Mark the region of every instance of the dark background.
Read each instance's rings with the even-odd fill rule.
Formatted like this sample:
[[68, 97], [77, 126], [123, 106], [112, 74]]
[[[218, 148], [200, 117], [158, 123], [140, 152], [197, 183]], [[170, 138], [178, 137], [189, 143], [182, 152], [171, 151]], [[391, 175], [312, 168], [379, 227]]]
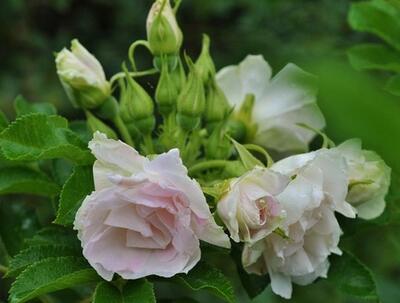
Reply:
[[[358, 43], [375, 40], [370, 35], [353, 32], [347, 24], [347, 14], [351, 1], [344, 0], [184, 0], [179, 13], [178, 19], [185, 36], [184, 47], [189, 54], [195, 56], [199, 51], [202, 33], [207, 33], [211, 38], [212, 44], [211, 48], [217, 67], [238, 63], [248, 54], [263, 54], [276, 72], [288, 62], [293, 62], [318, 76], [320, 80], [320, 90], [319, 103], [327, 119], [328, 124], [327, 133], [338, 143], [350, 137], [361, 137], [366, 148], [376, 150], [393, 169], [393, 184], [390, 197], [396, 196], [399, 191], [398, 175], [400, 171], [400, 101], [383, 90], [382, 85], [385, 74], [376, 72], [368, 74], [358, 72], [352, 69], [347, 60], [346, 49]], [[77, 38], [102, 62], [108, 77], [119, 71], [122, 61], [127, 60], [127, 49], [134, 40], [145, 39], [145, 19], [152, 2], [148, 0], [25, 0], [0, 0], [0, 108], [13, 118], [12, 101], [20, 93], [33, 102], [53, 102], [62, 114], [70, 118], [78, 117], [80, 113], [74, 110], [66, 98], [56, 75], [54, 63], [54, 53], [69, 45], [70, 39]], [[397, 222], [365, 229], [355, 225], [354, 232], [341, 242], [344, 247], [351, 247], [362, 261], [373, 268], [383, 303], [400, 302], [400, 251], [399, 226]], [[323, 280], [314, 285], [295, 289], [293, 302], [356, 302], [353, 298], [344, 297]], [[151, 64], [151, 57], [144, 51], [139, 51], [137, 61], [141, 67], [146, 68]], [[271, 297], [268, 290], [258, 302], [276, 302], [278, 297]], [[391, 198], [393, 204], [399, 200]]]

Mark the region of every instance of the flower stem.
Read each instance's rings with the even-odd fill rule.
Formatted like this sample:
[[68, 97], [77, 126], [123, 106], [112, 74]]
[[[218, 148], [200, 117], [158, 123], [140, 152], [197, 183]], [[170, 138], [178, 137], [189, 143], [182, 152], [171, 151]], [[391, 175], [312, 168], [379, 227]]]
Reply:
[[[145, 70], [143, 71], [129, 72], [129, 75], [135, 78], [136, 77], [141, 77], [156, 74], [159, 72], [157, 69], [153, 68], [151, 69]], [[114, 82], [122, 78], [126, 77], [126, 73], [124, 72], [119, 72], [112, 77], [110, 81], [111, 86], [113, 86]]]
[[209, 169], [216, 168], [222, 168], [226, 166], [229, 162], [230, 161], [224, 160], [209, 160], [211, 161], [206, 161], [198, 163], [194, 165], [189, 168], [189, 174], [192, 175], [198, 172]]
[[134, 53], [137, 46], [142, 46], [146, 47], [149, 51], [151, 51], [150, 48], [148, 41], [144, 40], [138, 40], [134, 42], [133, 42], [129, 48], [128, 55], [130, 61], [133, 69], [135, 71], [137, 71], [137, 69], [134, 58]]
[[134, 143], [132, 139], [126, 126], [119, 115], [113, 121], [114, 123], [118, 129], [122, 137], [122, 138], [125, 142], [126, 143], [133, 147], [134, 147]]

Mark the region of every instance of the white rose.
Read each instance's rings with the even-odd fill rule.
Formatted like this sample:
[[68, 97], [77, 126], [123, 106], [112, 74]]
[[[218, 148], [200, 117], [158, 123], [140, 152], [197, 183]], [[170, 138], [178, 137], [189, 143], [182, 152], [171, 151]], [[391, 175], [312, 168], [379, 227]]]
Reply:
[[256, 167], [241, 177], [233, 180], [230, 183], [229, 190], [217, 204], [219, 216], [225, 224], [230, 232], [231, 238], [237, 242], [241, 241], [248, 242], [256, 241], [261, 239], [272, 232], [277, 227], [284, 217], [284, 213], [276, 200], [275, 196], [282, 192], [288, 183], [290, 179], [280, 174], [264, 168]]
[[337, 147], [337, 150], [342, 153], [346, 159], [349, 169], [349, 191], [347, 197], [347, 201], [357, 208], [358, 216], [364, 219], [372, 219], [377, 217], [384, 211], [385, 205], [385, 197], [388, 191], [390, 184], [391, 169], [385, 163], [379, 155], [371, 151], [362, 150], [360, 140], [354, 139], [345, 142]]
[[297, 123], [302, 123], [317, 129], [322, 129], [325, 125], [325, 120], [316, 103], [317, 90], [314, 85], [314, 77], [293, 64], [288, 64], [276, 75], [271, 79], [272, 72], [271, 68], [261, 55], [249, 55], [237, 66], [229, 66], [220, 70], [217, 75], [217, 83], [225, 94], [229, 102], [238, 109], [248, 93], [256, 96], [252, 116], [258, 127], [255, 137], [255, 143], [274, 149], [281, 152], [304, 151], [308, 150], [308, 144], [315, 135], [312, 131], [298, 126]]
[[242, 259], [244, 267], [248, 272], [260, 274], [270, 273], [272, 291], [285, 298], [290, 298], [292, 291], [292, 282], [302, 285], [309, 284], [319, 277], [326, 277], [329, 266], [328, 257], [331, 253], [340, 254], [341, 252], [338, 246], [341, 231], [334, 214], [337, 211], [349, 217], [355, 217], [355, 211], [345, 200], [347, 193], [347, 168], [343, 157], [337, 152], [323, 149], [317, 152], [294, 156], [281, 161], [272, 166], [272, 170], [282, 173], [289, 177], [293, 178], [286, 188], [276, 198], [282, 208], [286, 213], [286, 217], [280, 228], [287, 236], [283, 236], [279, 233], [272, 233], [263, 239], [253, 244], [246, 244], [243, 252]]

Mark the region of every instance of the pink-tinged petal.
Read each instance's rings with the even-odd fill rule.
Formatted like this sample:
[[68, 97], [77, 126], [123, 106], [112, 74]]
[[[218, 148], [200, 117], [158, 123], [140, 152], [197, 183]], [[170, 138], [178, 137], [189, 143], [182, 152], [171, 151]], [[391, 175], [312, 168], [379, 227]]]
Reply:
[[199, 218], [208, 218], [211, 214], [205, 198], [200, 186], [196, 181], [187, 176], [187, 170], [179, 156], [179, 150], [173, 149], [167, 153], [161, 154], [148, 163], [145, 167], [146, 172], [148, 172], [150, 180], [165, 188], [171, 188], [180, 192], [186, 196], [186, 200], [190, 203], [189, 207]]
[[143, 167], [148, 160], [144, 157], [139, 155], [135, 149], [126, 144], [121, 141], [117, 141], [112, 139], [107, 139], [106, 135], [96, 131], [93, 138], [89, 143], [89, 147], [97, 160], [94, 166], [94, 178], [96, 191], [110, 185], [108, 178], [111, 175], [118, 174], [124, 176], [128, 176], [143, 171]]
[[195, 222], [191, 225], [194, 231], [200, 240], [207, 242], [214, 245], [226, 248], [230, 248], [231, 244], [229, 238], [227, 234], [226, 235], [222, 226], [217, 225], [213, 217], [211, 217], [207, 220], [206, 220], [203, 226]]
[[126, 245], [129, 247], [135, 248], [152, 249], [165, 249], [170, 242], [169, 239], [165, 239], [162, 235], [161, 236], [159, 231], [155, 231], [152, 235], [151, 237], [145, 237], [140, 233], [136, 232], [132, 230], [128, 230], [127, 233], [127, 238]]
[[115, 227], [117, 227], [135, 231], [141, 234], [145, 237], [149, 237], [152, 236], [152, 230], [150, 224], [143, 218], [138, 214], [135, 208], [135, 205], [128, 204], [124, 206], [112, 209], [107, 217], [104, 221], [104, 224]]
[[151, 192], [147, 191], [148, 192], [144, 192], [139, 188], [122, 188], [115, 194], [120, 198], [127, 202], [135, 205], [139, 205], [147, 207], [151, 209], [158, 208], [163, 208], [167, 210], [172, 213], [176, 213], [177, 210], [173, 202], [172, 197], [151, 196]]

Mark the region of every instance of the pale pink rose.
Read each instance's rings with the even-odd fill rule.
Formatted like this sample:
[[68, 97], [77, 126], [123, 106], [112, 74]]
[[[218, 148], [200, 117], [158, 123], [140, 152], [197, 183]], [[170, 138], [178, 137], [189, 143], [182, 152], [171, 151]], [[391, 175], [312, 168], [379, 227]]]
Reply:
[[247, 242], [258, 241], [274, 231], [282, 221], [285, 216], [285, 213], [277, 201], [276, 196], [284, 190], [289, 182], [290, 178], [266, 168], [257, 167], [238, 178], [234, 179], [230, 182], [229, 189], [226, 194], [222, 197], [218, 203], [218, 214], [228, 229], [231, 237], [236, 242], [242, 241]]
[[199, 239], [225, 248], [230, 246], [229, 238], [215, 222], [209, 209], [199, 184], [187, 176], [187, 170], [181, 160], [177, 148], [157, 156], [150, 160], [138, 154], [136, 150], [120, 141], [107, 139], [105, 135], [97, 132], [88, 146], [97, 159], [93, 169], [94, 173], [95, 191], [85, 199], [76, 216], [74, 224], [83, 248], [83, 254], [88, 261], [105, 280], [111, 280], [115, 272], [125, 279], [135, 279], [150, 275], [170, 277], [178, 273], [187, 273], [200, 259]]

